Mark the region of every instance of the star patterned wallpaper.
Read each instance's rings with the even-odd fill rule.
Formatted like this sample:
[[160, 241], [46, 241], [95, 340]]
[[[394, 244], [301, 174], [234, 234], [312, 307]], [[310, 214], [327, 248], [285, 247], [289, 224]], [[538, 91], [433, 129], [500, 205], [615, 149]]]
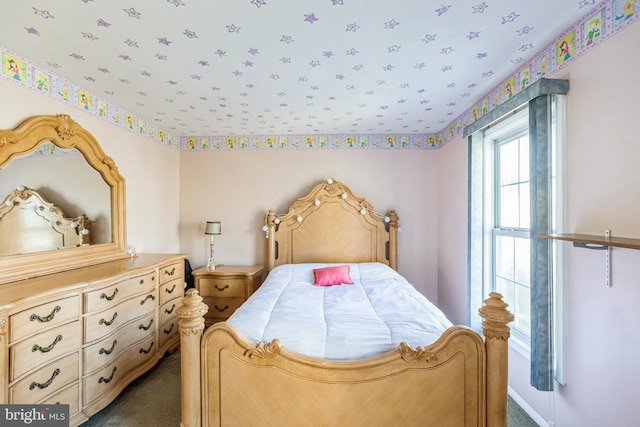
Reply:
[[639, 0], [546, 0], [526, 1], [500, 0], [462, 0], [450, 3], [428, 0], [62, 0], [28, 0], [3, 2], [0, 32], [1, 76], [180, 150], [302, 148], [434, 148], [448, 141], [464, 127], [538, 79], [551, 74], [639, 18]]

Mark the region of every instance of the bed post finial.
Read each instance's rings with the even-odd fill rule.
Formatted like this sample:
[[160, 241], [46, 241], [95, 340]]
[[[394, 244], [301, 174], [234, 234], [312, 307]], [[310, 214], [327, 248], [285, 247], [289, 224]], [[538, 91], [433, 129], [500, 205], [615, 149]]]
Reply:
[[486, 414], [488, 426], [506, 427], [507, 413], [507, 397], [508, 377], [506, 373], [508, 369], [508, 341], [510, 334], [508, 323], [514, 320], [513, 314], [507, 310], [508, 305], [502, 299], [502, 294], [492, 291], [484, 302], [484, 306], [479, 309], [479, 315], [484, 319], [482, 323], [486, 350], [486, 388], [487, 410]]
[[389, 224], [387, 224], [389, 235], [389, 249], [388, 258], [390, 267], [397, 271], [398, 267], [397, 253], [398, 245], [397, 239], [398, 229], [398, 224], [399, 218], [395, 210], [391, 210], [388, 214], [389, 221], [384, 220]]
[[177, 308], [176, 314], [179, 319], [179, 328], [181, 347], [181, 404], [182, 412], [181, 427], [199, 427], [201, 423], [201, 388], [200, 371], [201, 367], [200, 354], [200, 343], [205, 324], [204, 316], [207, 312], [208, 308], [197, 290], [192, 288], [186, 291], [186, 296], [182, 301], [182, 305]]
[[276, 242], [275, 237], [276, 225], [275, 221], [277, 216], [273, 210], [269, 210], [267, 216], [266, 220], [267, 232], [267, 267], [266, 265], [267, 272], [271, 271], [275, 266], [275, 262], [278, 254], [276, 252]]

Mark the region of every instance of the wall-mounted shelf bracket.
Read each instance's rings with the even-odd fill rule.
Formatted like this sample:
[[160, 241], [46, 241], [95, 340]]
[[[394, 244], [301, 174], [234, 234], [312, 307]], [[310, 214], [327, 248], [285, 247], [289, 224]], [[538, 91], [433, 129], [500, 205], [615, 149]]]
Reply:
[[605, 236], [574, 234], [560, 234], [538, 235], [534, 237], [568, 241], [573, 242], [573, 246], [576, 247], [597, 250], [606, 250], [606, 287], [612, 287], [611, 272], [611, 251], [612, 247], [616, 247], [640, 250], [640, 239], [626, 238], [617, 238], [611, 237], [611, 230], [605, 230]]
[[[611, 278], [611, 246], [604, 244], [596, 244], [584, 242], [574, 241], [573, 246], [587, 249], [598, 250], [606, 250], [605, 267], [605, 281], [606, 279], [605, 286], [608, 287], [612, 287]], [[611, 234], [610, 230], [605, 230], [605, 242], [611, 239]]]

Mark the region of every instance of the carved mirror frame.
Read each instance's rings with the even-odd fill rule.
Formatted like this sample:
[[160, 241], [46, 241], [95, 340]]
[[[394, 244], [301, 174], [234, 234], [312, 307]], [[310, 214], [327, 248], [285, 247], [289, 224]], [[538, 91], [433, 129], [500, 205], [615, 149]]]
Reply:
[[8, 165], [13, 158], [33, 152], [41, 143], [49, 141], [58, 147], [64, 149], [74, 148], [81, 152], [88, 164], [98, 171], [110, 189], [111, 201], [111, 242], [109, 243], [0, 257], [0, 284], [27, 278], [40, 276], [111, 261], [127, 257], [126, 244], [125, 180], [120, 174], [113, 160], [106, 155], [93, 135], [77, 123], [68, 115], [56, 115], [54, 116], [36, 116], [29, 118], [12, 130], [0, 130], [0, 170]]

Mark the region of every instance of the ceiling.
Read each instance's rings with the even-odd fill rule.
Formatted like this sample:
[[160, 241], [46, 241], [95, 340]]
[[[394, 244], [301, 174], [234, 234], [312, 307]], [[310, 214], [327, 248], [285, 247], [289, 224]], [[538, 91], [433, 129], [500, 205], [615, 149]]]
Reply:
[[24, 0], [3, 2], [3, 22], [0, 28], [0, 46], [62, 78], [176, 136], [352, 134], [431, 134], [441, 131], [493, 89], [600, 2], [595, 0], [459, 0], [447, 2], [426, 0], [126, 0]]

